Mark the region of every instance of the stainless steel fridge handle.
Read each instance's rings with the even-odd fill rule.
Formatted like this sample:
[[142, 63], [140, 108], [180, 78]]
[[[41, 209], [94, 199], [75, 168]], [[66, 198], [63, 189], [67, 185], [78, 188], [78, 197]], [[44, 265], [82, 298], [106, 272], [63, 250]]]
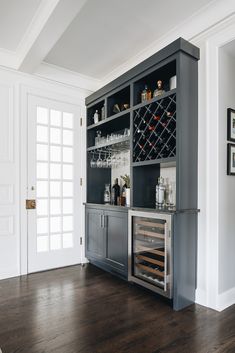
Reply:
[[102, 216], [104, 217], [103, 220], [104, 220], [103, 223], [103, 227], [106, 228], [108, 224], [108, 216], [106, 215]]
[[100, 215], [100, 227], [103, 228], [103, 224], [102, 219], [103, 215]]

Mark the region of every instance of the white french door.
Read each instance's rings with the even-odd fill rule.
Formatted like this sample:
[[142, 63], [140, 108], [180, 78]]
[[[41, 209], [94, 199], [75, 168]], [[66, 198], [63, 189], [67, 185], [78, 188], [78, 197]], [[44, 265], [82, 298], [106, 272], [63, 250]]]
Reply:
[[36, 209], [28, 209], [28, 273], [81, 263], [81, 247], [80, 243], [82, 216], [80, 176], [80, 160], [81, 146], [79, 145], [81, 140], [79, 123], [81, 114], [81, 107], [34, 96], [29, 96], [28, 115], [28, 200], [36, 200]]

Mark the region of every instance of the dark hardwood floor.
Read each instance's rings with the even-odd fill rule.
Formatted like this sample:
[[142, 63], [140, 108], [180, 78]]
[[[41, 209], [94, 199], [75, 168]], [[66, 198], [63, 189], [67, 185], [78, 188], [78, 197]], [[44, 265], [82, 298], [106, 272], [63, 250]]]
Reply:
[[0, 281], [0, 346], [3, 353], [118, 353], [235, 353], [235, 306], [220, 313], [205, 308], [198, 305], [194, 305], [180, 312], [174, 312], [168, 303], [143, 289], [129, 284], [102, 271], [91, 265], [83, 267], [77, 266], [60, 269], [7, 280]]

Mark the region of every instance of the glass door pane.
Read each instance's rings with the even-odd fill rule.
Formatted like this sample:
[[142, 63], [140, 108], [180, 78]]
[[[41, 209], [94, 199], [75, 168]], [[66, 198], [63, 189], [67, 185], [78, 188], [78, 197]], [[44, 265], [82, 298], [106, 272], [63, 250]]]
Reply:
[[166, 243], [165, 245], [166, 231], [165, 227], [166, 225], [166, 220], [151, 218], [137, 217], [133, 217], [133, 233], [132, 238], [133, 250], [133, 275], [143, 280], [160, 287], [160, 288], [165, 289], [166, 267]]
[[37, 195], [37, 253], [55, 251], [74, 247], [74, 239], [73, 235], [74, 227], [74, 217], [73, 213], [74, 207], [74, 161], [73, 157], [74, 153], [74, 115], [70, 113], [38, 106], [37, 111], [36, 127], [37, 131], [36, 136], [36, 147], [37, 155], [36, 159]]

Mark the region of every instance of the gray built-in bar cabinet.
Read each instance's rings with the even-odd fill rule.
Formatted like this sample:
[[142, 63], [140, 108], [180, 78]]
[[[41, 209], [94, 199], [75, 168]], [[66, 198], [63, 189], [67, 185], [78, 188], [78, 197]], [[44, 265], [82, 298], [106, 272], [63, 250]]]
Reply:
[[[179, 38], [158, 52], [86, 98], [87, 114], [87, 198], [85, 206], [86, 212], [86, 256], [91, 263], [138, 286], [142, 286], [169, 299], [175, 310], [179, 310], [195, 302], [197, 251], [197, 226], [198, 206], [197, 202], [198, 166], [198, 71], [199, 49], [184, 39]], [[104, 204], [104, 194], [105, 184], [113, 185], [113, 178], [118, 169], [115, 163], [122, 154], [130, 156], [127, 173], [130, 177], [130, 204], [126, 206]], [[175, 203], [169, 207], [156, 205], [156, 184], [160, 176], [173, 180]], [[142, 94], [145, 89], [152, 94], [144, 98]]]

